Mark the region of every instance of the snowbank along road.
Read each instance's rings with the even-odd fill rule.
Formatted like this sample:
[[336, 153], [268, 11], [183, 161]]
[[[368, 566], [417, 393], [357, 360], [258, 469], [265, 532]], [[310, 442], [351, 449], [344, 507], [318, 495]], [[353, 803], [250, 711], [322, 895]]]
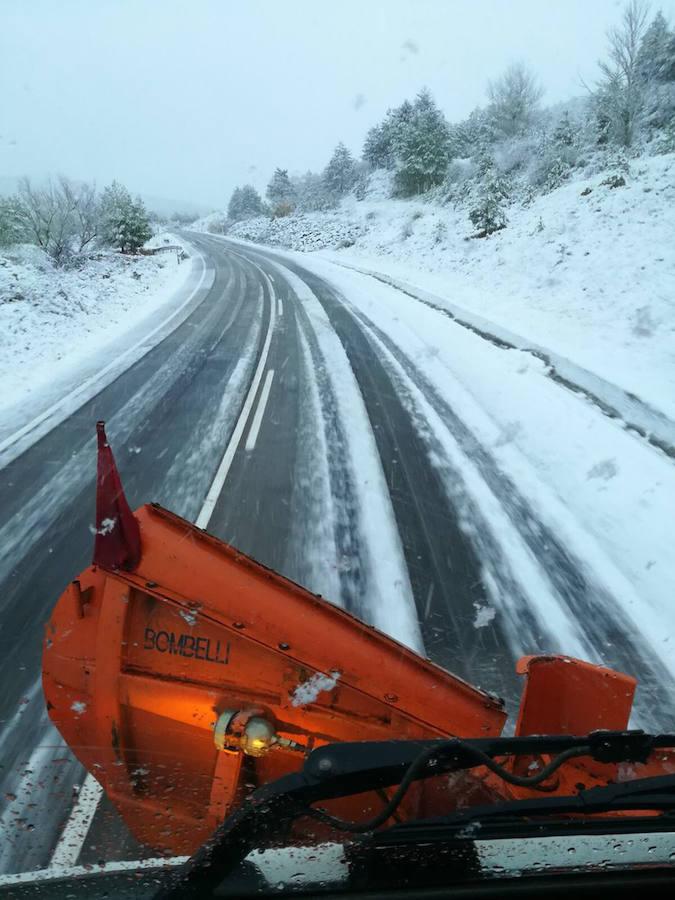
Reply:
[[[91, 560], [95, 463], [94, 422], [105, 418], [131, 506], [156, 500], [285, 575], [322, 594], [473, 683], [503, 697], [513, 712], [519, 692], [513, 664], [522, 653], [559, 651], [618, 667], [640, 678], [635, 724], [656, 728], [672, 715], [674, 665], [668, 647], [670, 563], [665, 530], [668, 497], [675, 496], [674, 460], [544, 373], [542, 360], [496, 346], [397, 289], [357, 272], [208, 235], [185, 236], [204, 255], [215, 276], [195, 293], [186, 317], [105, 387], [5, 464], [0, 481], [0, 667], [0, 805], [0, 863], [4, 872], [146, 856], [154, 851], [138, 848], [89, 778], [74, 806], [73, 789], [84, 776], [47, 721], [39, 682], [41, 630], [60, 591]], [[627, 524], [623, 503], [636, 510]]]

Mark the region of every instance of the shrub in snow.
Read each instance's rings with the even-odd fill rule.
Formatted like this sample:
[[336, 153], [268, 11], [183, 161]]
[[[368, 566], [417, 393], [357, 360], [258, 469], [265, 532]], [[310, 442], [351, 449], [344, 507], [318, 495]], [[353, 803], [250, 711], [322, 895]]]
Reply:
[[442, 220], [436, 221], [433, 234], [433, 241], [436, 246], [446, 240], [447, 234], [447, 224]]
[[401, 240], [405, 240], [411, 237], [413, 233], [413, 227], [412, 220], [406, 221], [401, 229]]
[[656, 152], [660, 154], [667, 154], [675, 152], [675, 116], [667, 127], [662, 131], [656, 143]]
[[601, 182], [601, 186], [607, 186], [611, 189], [614, 189], [625, 186], [626, 184], [625, 178], [621, 175], [615, 175], [608, 176], [608, 177]]
[[483, 155], [487, 152], [501, 171], [506, 174], [514, 175], [525, 170], [531, 165], [532, 161], [540, 152], [541, 136], [532, 134], [502, 141], [489, 150], [485, 145], [480, 145], [479, 153]]
[[272, 217], [276, 219], [279, 218], [283, 218], [292, 215], [294, 209], [293, 205], [289, 202], [280, 202], [275, 205], [272, 211]]
[[555, 127], [552, 134], [552, 139], [554, 144], [560, 147], [572, 147], [576, 144], [575, 135], [569, 116], [569, 113], [566, 109]]
[[222, 216], [213, 216], [206, 224], [206, 229], [209, 233], [216, 234], [225, 234], [227, 227], [227, 221], [226, 217], [221, 215]]
[[295, 210], [301, 213], [305, 212], [324, 211], [334, 207], [336, 199], [326, 188], [321, 175], [308, 171], [304, 175], [293, 177], [292, 182], [295, 192]]
[[571, 172], [570, 165], [563, 159], [559, 157], [550, 162], [544, 183], [543, 188], [546, 193], [550, 192], [561, 186], [569, 177]]
[[354, 188], [354, 195], [357, 201], [362, 201], [366, 199], [369, 182], [369, 177], [366, 171], [362, 171], [357, 177]]

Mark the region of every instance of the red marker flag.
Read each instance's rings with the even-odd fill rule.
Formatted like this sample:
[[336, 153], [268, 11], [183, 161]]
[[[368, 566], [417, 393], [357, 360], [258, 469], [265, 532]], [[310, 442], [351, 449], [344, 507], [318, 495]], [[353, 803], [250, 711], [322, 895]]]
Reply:
[[106, 438], [104, 421], [100, 421], [96, 424], [98, 445], [96, 505], [96, 525], [93, 563], [107, 569], [133, 569], [137, 566], [141, 556], [140, 532], [138, 523], [131, 511], [125, 496], [112, 451]]

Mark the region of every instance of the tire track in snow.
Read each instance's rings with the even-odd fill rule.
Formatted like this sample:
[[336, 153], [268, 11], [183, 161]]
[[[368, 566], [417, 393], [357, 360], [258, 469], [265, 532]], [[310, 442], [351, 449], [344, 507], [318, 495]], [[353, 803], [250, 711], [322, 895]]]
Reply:
[[333, 506], [336, 514], [334, 524], [339, 577], [343, 602], [347, 609], [417, 651], [422, 650], [422, 642], [413, 609], [412, 593], [384, 477], [360, 392], [343, 346], [328, 319], [321, 303], [302, 280], [287, 269], [275, 264], [297, 298], [296, 315], [311, 357], [321, 406]]
[[284, 265], [279, 270], [291, 283], [301, 303], [319, 305], [323, 313], [320, 329], [329, 330], [339, 342], [362, 396], [367, 416], [365, 423], [350, 422], [350, 438], [362, 427], [373, 434], [401, 540], [414, 595], [419, 625], [427, 655], [453, 672], [495, 693], [514, 693], [516, 681], [512, 660], [506, 658], [503, 649], [507, 644], [500, 622], [486, 622], [485, 628], [475, 629], [476, 606], [484, 608], [486, 597], [482, 566], [464, 532], [461, 518], [445, 499], [438, 474], [431, 465], [398, 394], [359, 327], [330, 286], [291, 265]]

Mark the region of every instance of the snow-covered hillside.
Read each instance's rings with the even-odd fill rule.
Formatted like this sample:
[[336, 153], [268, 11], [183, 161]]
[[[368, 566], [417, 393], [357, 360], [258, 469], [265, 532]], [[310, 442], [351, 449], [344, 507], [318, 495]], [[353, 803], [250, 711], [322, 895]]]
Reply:
[[[92, 252], [79, 267], [68, 269], [58, 268], [44, 252], [32, 245], [17, 245], [0, 252], [0, 378], [4, 389], [0, 398], [0, 415], [9, 407], [16, 408], [33, 396], [42, 394], [51, 382], [84, 358], [92, 355], [117, 335], [126, 332], [165, 303], [187, 278], [191, 267], [173, 251], [150, 256], [127, 256], [104, 250]], [[148, 243], [156, 247], [175, 238], [159, 235]]]
[[[374, 180], [364, 201], [349, 196], [334, 210], [271, 220], [263, 217], [238, 224], [229, 231], [230, 236], [303, 251], [321, 251], [335, 261], [355, 265], [391, 275], [432, 292], [437, 298], [480, 315], [566, 357], [635, 394], [672, 418], [675, 412], [675, 153], [634, 159], [624, 185], [614, 188], [602, 183], [618, 173], [611, 169], [580, 177], [549, 193], [535, 197], [528, 205], [512, 204], [507, 211], [509, 226], [486, 239], [473, 239], [466, 206], [411, 200], [387, 199], [388, 187], [384, 173]], [[199, 223], [207, 231], [209, 220]]]

